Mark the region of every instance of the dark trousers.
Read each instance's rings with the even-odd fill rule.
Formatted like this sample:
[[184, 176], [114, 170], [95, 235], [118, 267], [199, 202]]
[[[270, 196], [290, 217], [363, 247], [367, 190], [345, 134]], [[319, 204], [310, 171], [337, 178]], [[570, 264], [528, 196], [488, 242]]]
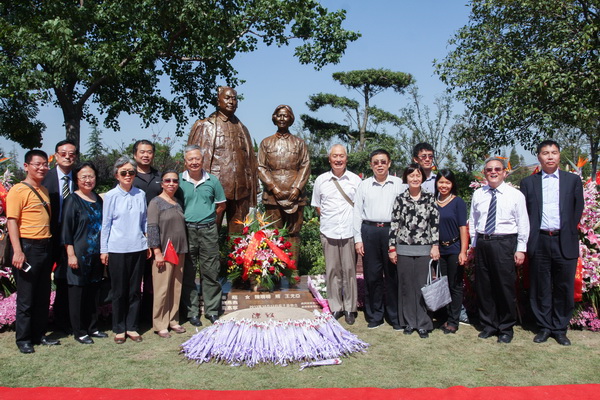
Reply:
[[127, 331], [138, 331], [139, 314], [141, 294], [141, 284], [147, 251], [143, 251], [130, 253], [109, 253], [109, 259], [108, 270], [111, 278], [112, 308], [112, 320], [113, 330], [115, 334], [125, 333]]
[[17, 287], [16, 318], [15, 326], [16, 330], [16, 344], [30, 343], [37, 344], [45, 333], [47, 329], [48, 315], [50, 301], [51, 263], [51, 248], [49, 239], [21, 239], [21, 246], [26, 258], [27, 263], [31, 264], [31, 269], [27, 271], [14, 269]]
[[187, 318], [198, 317], [200, 312], [199, 307], [199, 297], [197, 285], [195, 283], [197, 268], [200, 268], [200, 273], [202, 289], [202, 295], [205, 315], [219, 315], [221, 310], [221, 304], [222, 288], [219, 279], [220, 264], [219, 257], [218, 231], [216, 224], [204, 227], [187, 227], [189, 247], [184, 267], [181, 299], [182, 305], [181, 309], [186, 313]]
[[565, 259], [562, 255], [558, 236], [551, 236], [540, 234], [538, 241], [538, 247], [535, 253], [530, 259], [530, 304], [538, 326], [541, 330], [550, 332], [554, 334], [566, 333], [574, 307], [574, 281], [577, 263], [577, 259]]
[[59, 241], [52, 238], [53, 254], [53, 262], [57, 263], [54, 272], [55, 296], [53, 306], [54, 322], [55, 326], [68, 333], [70, 329], [70, 318], [68, 292], [67, 271], [68, 267], [67, 256], [65, 247], [60, 245]]
[[500, 239], [493, 238], [485, 241], [482, 237], [477, 237], [475, 259], [476, 267], [475, 284], [479, 307], [479, 316], [485, 332], [513, 335], [513, 327], [516, 322], [516, 275], [514, 258], [517, 242], [517, 235], [506, 235]]
[[70, 319], [74, 337], [82, 337], [97, 331], [98, 310], [99, 300], [99, 291], [100, 283], [98, 282], [83, 286], [71, 285], [68, 286], [68, 292]]
[[391, 263], [388, 253], [389, 235], [389, 227], [379, 227], [363, 224], [361, 228], [364, 249], [363, 266], [366, 291], [365, 300], [365, 314], [367, 322], [383, 322], [385, 316], [391, 325], [399, 325], [400, 323], [398, 316], [398, 284], [396, 266]]
[[430, 256], [405, 256], [399, 255], [397, 265], [399, 286], [398, 297], [398, 302], [401, 306], [401, 325], [405, 325], [416, 329], [433, 330], [433, 323], [428, 313], [421, 289], [427, 282]]
[[460, 320], [460, 316], [463, 299], [463, 281], [464, 267], [458, 263], [458, 254], [450, 254], [448, 255], [441, 255], [440, 259], [439, 259], [441, 274], [448, 277], [449, 290], [451, 297], [451, 301], [446, 308], [448, 326], [458, 327]]

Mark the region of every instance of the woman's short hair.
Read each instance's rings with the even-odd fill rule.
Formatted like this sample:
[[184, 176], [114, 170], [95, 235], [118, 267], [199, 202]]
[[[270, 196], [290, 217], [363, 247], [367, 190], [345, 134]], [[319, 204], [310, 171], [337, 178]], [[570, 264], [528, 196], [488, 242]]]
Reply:
[[126, 164], [130, 164], [135, 168], [133, 169], [137, 170], [137, 162], [132, 158], [127, 155], [123, 155], [117, 159], [114, 165], [113, 170], [113, 175], [116, 175], [119, 169], [120, 168]]
[[167, 170], [163, 172], [162, 172], [161, 176], [161, 180], [168, 174], [173, 173], [177, 175], [179, 175], [179, 174], [176, 170], [172, 169], [169, 169]]
[[78, 174], [82, 169], [87, 167], [91, 168], [94, 172], [97, 178], [98, 176], [98, 171], [94, 164], [91, 162], [86, 161], [76, 165], [74, 169], [73, 170], [73, 177], [78, 178]]
[[442, 169], [438, 171], [437, 176], [435, 180], [435, 193], [437, 196], [438, 192], [438, 188], [437, 184], [440, 179], [444, 178], [450, 181], [452, 185], [451, 192], [451, 194], [456, 195], [457, 195], [458, 191], [457, 186], [455, 175], [450, 169]]
[[408, 183], [407, 182], [408, 175], [412, 174], [415, 171], [419, 171], [421, 175], [421, 183], [423, 183], [425, 179], [425, 173], [424, 169], [419, 165], [421, 164], [414, 163], [410, 163], [405, 169], [403, 173], [403, 177], [402, 178], [404, 183]]

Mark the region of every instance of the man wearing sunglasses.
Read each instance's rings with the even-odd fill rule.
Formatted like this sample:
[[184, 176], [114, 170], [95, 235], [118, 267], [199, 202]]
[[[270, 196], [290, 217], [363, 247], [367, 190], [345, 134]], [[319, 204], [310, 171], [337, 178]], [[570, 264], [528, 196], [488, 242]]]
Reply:
[[60, 244], [63, 201], [77, 189], [77, 179], [73, 180], [72, 171], [78, 160], [79, 152], [73, 141], [68, 139], [57, 142], [54, 157], [56, 165], [50, 169], [41, 184], [48, 189], [52, 211], [51, 220], [52, 246], [52, 261], [57, 264], [54, 273], [54, 282], [56, 287], [55, 298], [53, 309], [55, 325], [66, 333], [71, 333], [68, 300], [67, 270], [68, 266], [65, 247]]
[[433, 194], [435, 191], [435, 184], [436, 174], [432, 173], [434, 165], [434, 150], [432, 146], [428, 143], [419, 143], [413, 147], [413, 161], [421, 166], [425, 172], [426, 175], [421, 186], [423, 189]]
[[560, 158], [560, 145], [551, 139], [540, 143], [537, 149], [537, 154], [541, 167], [541, 171], [522, 180], [520, 188], [525, 195], [531, 228], [528, 243], [528, 252], [530, 263], [530, 303], [539, 331], [534, 338], [534, 343], [544, 343], [551, 335], [560, 345], [567, 346], [571, 344], [566, 334], [574, 308], [574, 281], [579, 253], [579, 238], [577, 226], [581, 218], [584, 206], [583, 189], [581, 179], [578, 175], [559, 170]]
[[517, 189], [504, 182], [507, 175], [505, 160], [497, 157], [491, 157], [485, 160], [484, 174], [488, 184], [475, 191], [472, 200], [469, 224], [472, 246], [475, 250], [476, 279], [475, 286], [478, 298], [479, 316], [483, 328], [478, 338], [486, 339], [498, 334], [498, 343], [510, 343], [513, 336], [513, 327], [516, 322], [516, 289], [515, 285], [516, 275], [515, 266], [523, 265], [529, 232], [529, 222], [524, 195]]

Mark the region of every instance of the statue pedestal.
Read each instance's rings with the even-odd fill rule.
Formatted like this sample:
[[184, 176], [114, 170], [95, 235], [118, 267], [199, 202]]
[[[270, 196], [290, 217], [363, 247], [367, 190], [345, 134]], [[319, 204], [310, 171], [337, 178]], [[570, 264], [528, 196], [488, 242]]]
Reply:
[[252, 292], [248, 290], [233, 289], [228, 285], [224, 286], [222, 301], [222, 311], [225, 314], [244, 309], [252, 308], [285, 307], [293, 307], [305, 309], [311, 311], [316, 309], [320, 311], [321, 308], [307, 288], [307, 276], [302, 276], [299, 284], [293, 288], [289, 288], [286, 284], [286, 282], [282, 282], [281, 289], [271, 292]]

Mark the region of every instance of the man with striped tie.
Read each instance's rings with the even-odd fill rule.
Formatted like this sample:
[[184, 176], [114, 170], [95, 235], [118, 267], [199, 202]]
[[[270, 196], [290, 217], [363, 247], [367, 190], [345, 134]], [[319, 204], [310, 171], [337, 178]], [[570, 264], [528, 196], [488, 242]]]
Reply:
[[498, 334], [498, 343], [510, 343], [513, 336], [513, 327], [516, 322], [516, 290], [515, 283], [516, 277], [515, 266], [523, 264], [529, 232], [529, 222], [524, 194], [504, 181], [507, 175], [505, 160], [497, 157], [491, 157], [486, 160], [483, 172], [488, 183], [473, 194], [469, 223], [472, 245], [475, 250], [475, 262], [476, 272], [475, 287], [478, 298], [479, 316], [483, 328], [478, 337], [484, 339]]
[[52, 237], [52, 262], [57, 264], [54, 273], [54, 281], [56, 288], [54, 307], [54, 317], [55, 325], [66, 333], [70, 333], [70, 323], [68, 303], [68, 288], [66, 276], [68, 266], [65, 247], [60, 245], [60, 240], [63, 200], [78, 188], [77, 182], [73, 180], [72, 170], [77, 162], [79, 152], [74, 142], [68, 139], [56, 143], [54, 157], [56, 162], [55, 166], [49, 170], [41, 184], [48, 190], [49, 194], [52, 213], [50, 226]]

